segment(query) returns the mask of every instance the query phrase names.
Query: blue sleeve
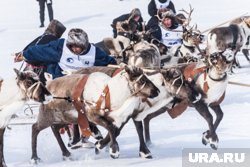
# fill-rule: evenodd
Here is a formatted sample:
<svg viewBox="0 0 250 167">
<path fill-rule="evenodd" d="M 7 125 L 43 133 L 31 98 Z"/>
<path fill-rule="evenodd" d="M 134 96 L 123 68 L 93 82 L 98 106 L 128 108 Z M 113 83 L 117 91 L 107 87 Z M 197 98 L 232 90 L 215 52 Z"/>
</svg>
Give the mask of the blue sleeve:
<svg viewBox="0 0 250 167">
<path fill-rule="evenodd" d="M 23 52 L 23 55 L 25 59 L 28 63 L 39 63 L 47 65 L 47 64 L 51 64 L 59 62 L 62 54 L 64 42 L 64 39 L 60 39 L 56 40 L 44 45 L 37 45 L 29 47 L 28 49 Z"/>
<path fill-rule="evenodd" d="M 115 59 L 104 52 L 103 51 L 96 47 L 96 54 L 94 66 L 107 66 L 109 64 L 117 64 Z"/>
</svg>

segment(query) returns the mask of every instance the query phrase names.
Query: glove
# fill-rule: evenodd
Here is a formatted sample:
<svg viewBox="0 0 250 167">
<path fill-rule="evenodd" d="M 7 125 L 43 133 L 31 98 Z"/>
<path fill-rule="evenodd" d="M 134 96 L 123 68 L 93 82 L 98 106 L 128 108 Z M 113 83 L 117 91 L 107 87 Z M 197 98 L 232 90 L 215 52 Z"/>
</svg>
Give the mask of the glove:
<svg viewBox="0 0 250 167">
<path fill-rule="evenodd" d="M 21 52 L 17 52 L 19 53 L 15 53 L 12 55 L 16 58 L 14 58 L 14 62 L 20 62 L 24 60 L 23 53 Z"/>
</svg>

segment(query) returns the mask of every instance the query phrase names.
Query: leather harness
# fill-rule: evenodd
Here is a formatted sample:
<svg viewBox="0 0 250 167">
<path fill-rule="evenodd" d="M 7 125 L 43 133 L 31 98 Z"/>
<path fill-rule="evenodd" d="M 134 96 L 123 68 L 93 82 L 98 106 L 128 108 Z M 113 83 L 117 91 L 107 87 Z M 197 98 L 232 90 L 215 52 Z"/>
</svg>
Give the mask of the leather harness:
<svg viewBox="0 0 250 167">
<path fill-rule="evenodd" d="M 198 78 L 201 74 L 204 74 L 204 81 L 205 81 L 203 85 L 203 89 L 204 93 L 207 93 L 209 88 L 208 84 L 206 80 L 207 76 L 207 66 L 203 66 L 195 69 L 196 65 L 197 64 L 193 63 L 184 68 L 183 74 L 186 81 L 187 80 L 189 82 L 196 82 Z M 187 99 L 183 99 L 182 101 L 171 109 L 167 109 L 168 112 L 172 119 L 176 118 L 177 117 L 183 113 L 190 104 Z M 217 105 L 218 105 L 223 101 L 225 96 L 225 91 L 222 96 L 218 99 L 220 100 L 214 102 L 210 104 L 210 106 Z"/>
<path fill-rule="evenodd" d="M 183 74 L 186 81 L 187 80 L 189 82 L 196 82 L 198 78 L 201 74 L 204 74 L 204 80 L 203 89 L 204 93 L 207 93 L 209 88 L 208 84 L 206 80 L 207 76 L 207 66 L 203 66 L 198 68 L 196 68 L 196 63 L 193 63 L 185 67 Z"/>
<path fill-rule="evenodd" d="M 107 112 L 111 111 L 110 95 L 109 87 L 110 86 L 106 85 L 103 91 L 98 99 L 96 103 L 96 108 L 97 112 L 99 110 L 101 110 L 101 105 L 105 99 L 105 107 L 104 111 Z M 119 72 L 123 70 L 122 68 L 119 68 L 115 70 L 111 77 L 113 77 L 119 73 Z"/>
<path fill-rule="evenodd" d="M 92 134 L 91 133 L 89 126 L 89 123 L 85 113 L 84 112 L 83 107 L 84 109 L 84 104 L 81 97 L 88 78 L 88 75 L 86 75 L 82 77 L 82 78 L 78 83 L 75 88 L 73 92 L 73 98 L 72 102 L 74 106 L 78 113 L 78 122 L 81 131 L 84 136 L 88 137 Z"/>
<path fill-rule="evenodd" d="M 82 78 L 78 83 L 75 88 L 73 92 L 73 97 L 72 102 L 74 106 L 78 113 L 78 123 L 80 127 L 81 132 L 87 137 L 88 137 L 92 134 L 91 133 L 89 126 L 89 123 L 85 113 L 84 112 L 84 105 L 83 100 L 81 97 L 85 87 L 86 83 L 88 79 L 88 75 L 86 75 L 82 77 Z M 105 112 L 111 111 L 110 96 L 109 88 L 107 84 L 104 89 L 102 93 L 96 103 L 96 109 L 97 111 L 101 109 L 101 105 L 104 99 L 105 101 Z M 119 72 L 123 70 L 122 68 L 118 68 L 120 69 L 116 69 L 112 75 L 112 77 L 119 73 Z"/>
</svg>

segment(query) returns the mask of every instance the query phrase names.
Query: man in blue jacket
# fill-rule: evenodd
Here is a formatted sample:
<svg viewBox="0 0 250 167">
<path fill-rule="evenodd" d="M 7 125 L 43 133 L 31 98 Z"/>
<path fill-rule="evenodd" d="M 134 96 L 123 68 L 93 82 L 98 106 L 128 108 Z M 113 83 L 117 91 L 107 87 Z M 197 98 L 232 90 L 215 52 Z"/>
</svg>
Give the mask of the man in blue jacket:
<svg viewBox="0 0 250 167">
<path fill-rule="evenodd" d="M 23 60 L 31 64 L 37 63 L 47 65 L 47 71 L 55 78 L 63 76 L 62 71 L 69 70 L 77 70 L 81 68 L 89 67 L 94 66 L 105 66 L 109 64 L 117 64 L 114 58 L 108 55 L 92 44 L 89 43 L 88 37 L 87 33 L 82 30 L 83 29 L 75 28 L 69 31 L 67 40 L 62 38 L 51 42 L 47 44 L 43 45 L 38 45 L 32 46 L 25 50 L 20 54 L 15 57 L 15 62 L 19 62 Z"/>
</svg>

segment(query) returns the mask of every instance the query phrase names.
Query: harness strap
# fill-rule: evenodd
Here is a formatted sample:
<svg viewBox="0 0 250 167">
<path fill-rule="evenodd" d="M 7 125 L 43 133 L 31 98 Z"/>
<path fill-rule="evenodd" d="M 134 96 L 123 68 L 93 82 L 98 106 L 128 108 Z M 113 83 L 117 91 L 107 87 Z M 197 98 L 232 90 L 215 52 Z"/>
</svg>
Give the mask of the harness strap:
<svg viewBox="0 0 250 167">
<path fill-rule="evenodd" d="M 152 104 L 148 99 L 148 98 L 144 99 L 143 98 L 142 102 L 146 102 L 149 107 L 150 107 L 154 106 Z"/>
<path fill-rule="evenodd" d="M 101 106 L 104 100 L 105 100 L 105 107 L 104 111 L 107 112 L 111 111 L 110 95 L 110 92 L 109 87 L 110 86 L 106 85 L 103 91 L 98 99 L 96 103 L 96 109 L 97 111 L 101 110 Z M 115 70 L 111 77 L 113 77 L 119 73 L 119 72 L 123 70 L 123 68 L 119 68 Z"/>
<path fill-rule="evenodd" d="M 101 105 L 104 99 L 105 99 L 105 107 L 104 111 L 106 112 L 111 111 L 110 97 L 109 86 L 107 85 L 104 89 L 96 103 L 96 109 L 98 112 L 101 108 Z"/>
<path fill-rule="evenodd" d="M 207 81 L 206 82 L 207 76 L 207 66 L 203 66 L 198 68 L 194 68 L 196 67 L 196 63 L 192 63 L 192 64 L 186 66 L 183 73 L 184 75 L 185 80 L 187 80 L 189 82 L 196 82 L 200 75 L 203 74 L 204 74 L 204 80 L 203 89 L 204 93 L 207 93 L 209 88 Z"/>
<path fill-rule="evenodd" d="M 191 46 L 185 45 L 183 42 L 183 46 L 187 48 L 191 53 L 194 53 L 195 51 L 195 46 Z"/>
<path fill-rule="evenodd" d="M 88 77 L 86 74 L 78 83 L 75 88 L 73 92 L 73 98 L 72 102 L 74 106 L 78 113 L 78 123 L 80 127 L 81 132 L 84 136 L 88 137 L 92 134 L 91 133 L 89 126 L 89 123 L 85 113 L 84 112 L 83 108 L 84 106 L 81 96 L 83 91 L 88 78 Z"/>
<path fill-rule="evenodd" d="M 123 68 L 119 68 L 117 69 L 113 72 L 113 73 L 111 77 L 113 77 L 117 75 L 117 74 L 123 70 Z"/>
<path fill-rule="evenodd" d="M 127 32 L 118 32 L 117 35 L 120 35 L 130 39 L 131 40 L 133 36 L 134 35 Z"/>
</svg>

